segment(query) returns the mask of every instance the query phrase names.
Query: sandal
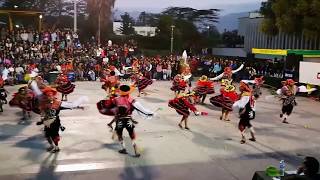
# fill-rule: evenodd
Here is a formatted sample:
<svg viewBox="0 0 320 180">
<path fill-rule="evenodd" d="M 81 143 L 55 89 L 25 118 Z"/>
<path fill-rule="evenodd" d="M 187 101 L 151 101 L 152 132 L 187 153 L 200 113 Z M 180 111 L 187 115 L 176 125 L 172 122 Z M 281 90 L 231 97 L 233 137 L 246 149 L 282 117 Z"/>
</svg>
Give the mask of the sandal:
<svg viewBox="0 0 320 180">
<path fill-rule="evenodd" d="M 247 142 L 245 140 L 241 140 L 240 142 L 241 144 L 245 144 Z"/>
<path fill-rule="evenodd" d="M 177 125 L 182 129 L 183 129 L 182 125 L 180 124 Z"/>
<path fill-rule="evenodd" d="M 256 142 L 256 140 L 257 139 L 253 138 L 248 139 L 253 142 Z"/>
</svg>

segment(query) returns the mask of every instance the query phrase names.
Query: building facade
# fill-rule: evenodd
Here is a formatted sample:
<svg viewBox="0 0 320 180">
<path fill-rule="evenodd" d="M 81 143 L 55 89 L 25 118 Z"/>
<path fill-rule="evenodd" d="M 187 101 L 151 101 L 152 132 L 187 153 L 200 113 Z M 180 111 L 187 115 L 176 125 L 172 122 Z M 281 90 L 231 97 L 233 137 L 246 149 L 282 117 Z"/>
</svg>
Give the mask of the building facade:
<svg viewBox="0 0 320 180">
<path fill-rule="evenodd" d="M 320 49 L 320 43 L 319 38 L 307 39 L 302 36 L 298 36 L 290 35 L 284 33 L 280 33 L 275 36 L 267 35 L 261 31 L 261 25 L 264 17 L 260 14 L 255 12 L 253 13 L 248 13 L 248 17 L 239 18 L 239 35 L 244 36 L 244 48 L 247 53 L 251 53 L 252 48 L 271 49 L 297 49 L 316 50 Z"/>
<path fill-rule="evenodd" d="M 156 27 L 142 26 L 133 26 L 135 33 L 142 36 L 153 37 L 156 35 L 156 29 L 157 29 Z M 113 22 L 113 32 L 117 35 L 122 35 L 121 29 L 122 25 L 122 22 Z"/>
</svg>

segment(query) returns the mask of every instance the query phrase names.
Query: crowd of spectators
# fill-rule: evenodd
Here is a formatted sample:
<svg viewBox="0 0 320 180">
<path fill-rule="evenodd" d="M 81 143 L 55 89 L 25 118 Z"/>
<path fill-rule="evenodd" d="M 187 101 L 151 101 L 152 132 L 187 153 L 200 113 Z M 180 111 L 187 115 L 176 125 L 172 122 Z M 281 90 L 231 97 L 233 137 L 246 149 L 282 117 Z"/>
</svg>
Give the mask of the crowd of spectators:
<svg viewBox="0 0 320 180">
<path fill-rule="evenodd" d="M 23 29 L 10 32 L 2 28 L 0 32 L 0 72 L 8 71 L 8 84 L 17 84 L 26 82 L 26 75 L 31 73 L 36 67 L 46 81 L 49 77 L 49 73 L 53 71 L 68 72 L 74 72 L 77 80 L 97 80 L 105 69 L 112 65 L 118 68 L 121 73 L 126 74 L 125 67 L 131 67 L 135 61 L 140 72 L 149 78 L 160 80 L 171 80 L 174 76 L 180 72 L 179 68 L 182 60 L 180 56 L 164 56 L 144 57 L 139 50 L 137 45 L 134 41 L 130 41 L 124 44 L 118 45 L 111 42 L 107 42 L 103 45 L 98 45 L 93 41 L 84 42 L 80 43 L 78 34 L 69 30 L 50 30 L 39 32 L 32 30 Z M 283 72 L 283 65 L 264 61 L 251 63 L 239 60 L 220 57 L 204 56 L 191 56 L 188 61 L 194 76 L 206 75 L 212 77 L 222 73 L 224 68 L 228 66 L 234 69 L 238 68 L 242 63 L 246 63 L 246 68 L 237 75 L 235 79 L 247 79 L 257 75 L 269 76 L 282 78 Z"/>
</svg>

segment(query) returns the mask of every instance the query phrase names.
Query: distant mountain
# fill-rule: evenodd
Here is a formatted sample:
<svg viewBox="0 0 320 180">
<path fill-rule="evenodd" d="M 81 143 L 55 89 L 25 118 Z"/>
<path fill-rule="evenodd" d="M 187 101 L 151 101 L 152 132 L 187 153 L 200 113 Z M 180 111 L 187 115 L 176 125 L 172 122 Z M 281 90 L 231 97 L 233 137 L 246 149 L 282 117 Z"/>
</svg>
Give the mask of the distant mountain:
<svg viewBox="0 0 320 180">
<path fill-rule="evenodd" d="M 219 23 L 217 24 L 217 28 L 219 31 L 220 32 L 224 32 L 225 28 L 228 32 L 228 30 L 234 30 L 238 29 L 239 22 L 239 18 L 248 16 L 248 12 L 242 12 L 240 13 L 234 13 L 225 15 L 220 17 Z"/>
</svg>

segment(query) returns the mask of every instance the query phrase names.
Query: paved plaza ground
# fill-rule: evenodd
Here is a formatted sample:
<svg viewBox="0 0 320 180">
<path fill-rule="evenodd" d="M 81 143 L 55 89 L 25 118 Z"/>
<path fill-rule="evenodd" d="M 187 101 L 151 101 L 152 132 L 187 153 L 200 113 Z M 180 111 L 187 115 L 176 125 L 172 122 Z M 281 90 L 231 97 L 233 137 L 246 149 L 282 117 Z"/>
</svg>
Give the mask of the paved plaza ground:
<svg viewBox="0 0 320 180">
<path fill-rule="evenodd" d="M 100 115 L 96 108 L 96 102 L 104 98 L 104 93 L 99 82 L 77 82 L 76 90 L 68 99 L 73 100 L 80 96 L 87 96 L 91 99 L 84 110 L 65 111 L 61 112 L 62 123 L 67 129 L 61 133 L 62 139 L 60 143 L 61 151 L 54 155 L 45 151 L 47 145 L 43 135 L 43 128 L 35 125 L 40 117 L 34 114 L 32 120 L 26 124 L 20 123 L 21 113 L 19 109 L 4 106 L 5 113 L 0 114 L 0 180 L 7 180 L 15 179 L 19 180 L 26 179 L 48 180 L 53 179 L 74 180 L 105 179 L 116 180 L 121 179 L 136 180 L 141 179 L 182 180 L 247 180 L 251 179 L 255 171 L 265 170 L 268 165 L 278 166 L 279 161 L 283 159 L 288 163 L 288 169 L 294 170 L 300 163 L 305 156 L 313 156 L 320 159 L 320 104 L 307 98 L 297 97 L 298 104 L 289 120 L 290 124 L 282 124 L 279 117 L 280 101 L 275 98 L 264 98 L 269 95 L 268 90 L 264 90 L 264 96 L 259 99 L 257 106 L 257 116 L 253 123 L 256 129 L 257 137 L 257 142 L 249 142 L 243 145 L 239 144 L 240 136 L 237 127 L 238 119 L 235 115 L 231 116 L 231 122 L 227 123 L 219 120 L 220 110 L 211 105 L 207 99 L 207 105 L 198 105 L 198 110 L 209 112 L 208 116 L 197 117 L 193 115 L 189 117 L 191 131 L 181 130 L 177 125 L 181 117 L 172 109 L 167 106 L 168 101 L 174 94 L 169 90 L 171 82 L 156 82 L 148 88 L 149 96 L 136 98 L 151 110 L 162 108 L 152 120 L 145 119 L 135 116 L 139 123 L 136 128 L 137 140 L 142 156 L 139 158 L 118 154 L 118 144 L 111 139 L 112 134 L 106 124 L 113 118 Z M 19 86 L 6 88 L 12 94 Z M 130 140 L 126 138 L 127 147 L 131 147 Z M 129 148 L 130 153 L 133 154 L 133 149 Z M 217 92 L 219 87 L 215 87 Z"/>
</svg>

